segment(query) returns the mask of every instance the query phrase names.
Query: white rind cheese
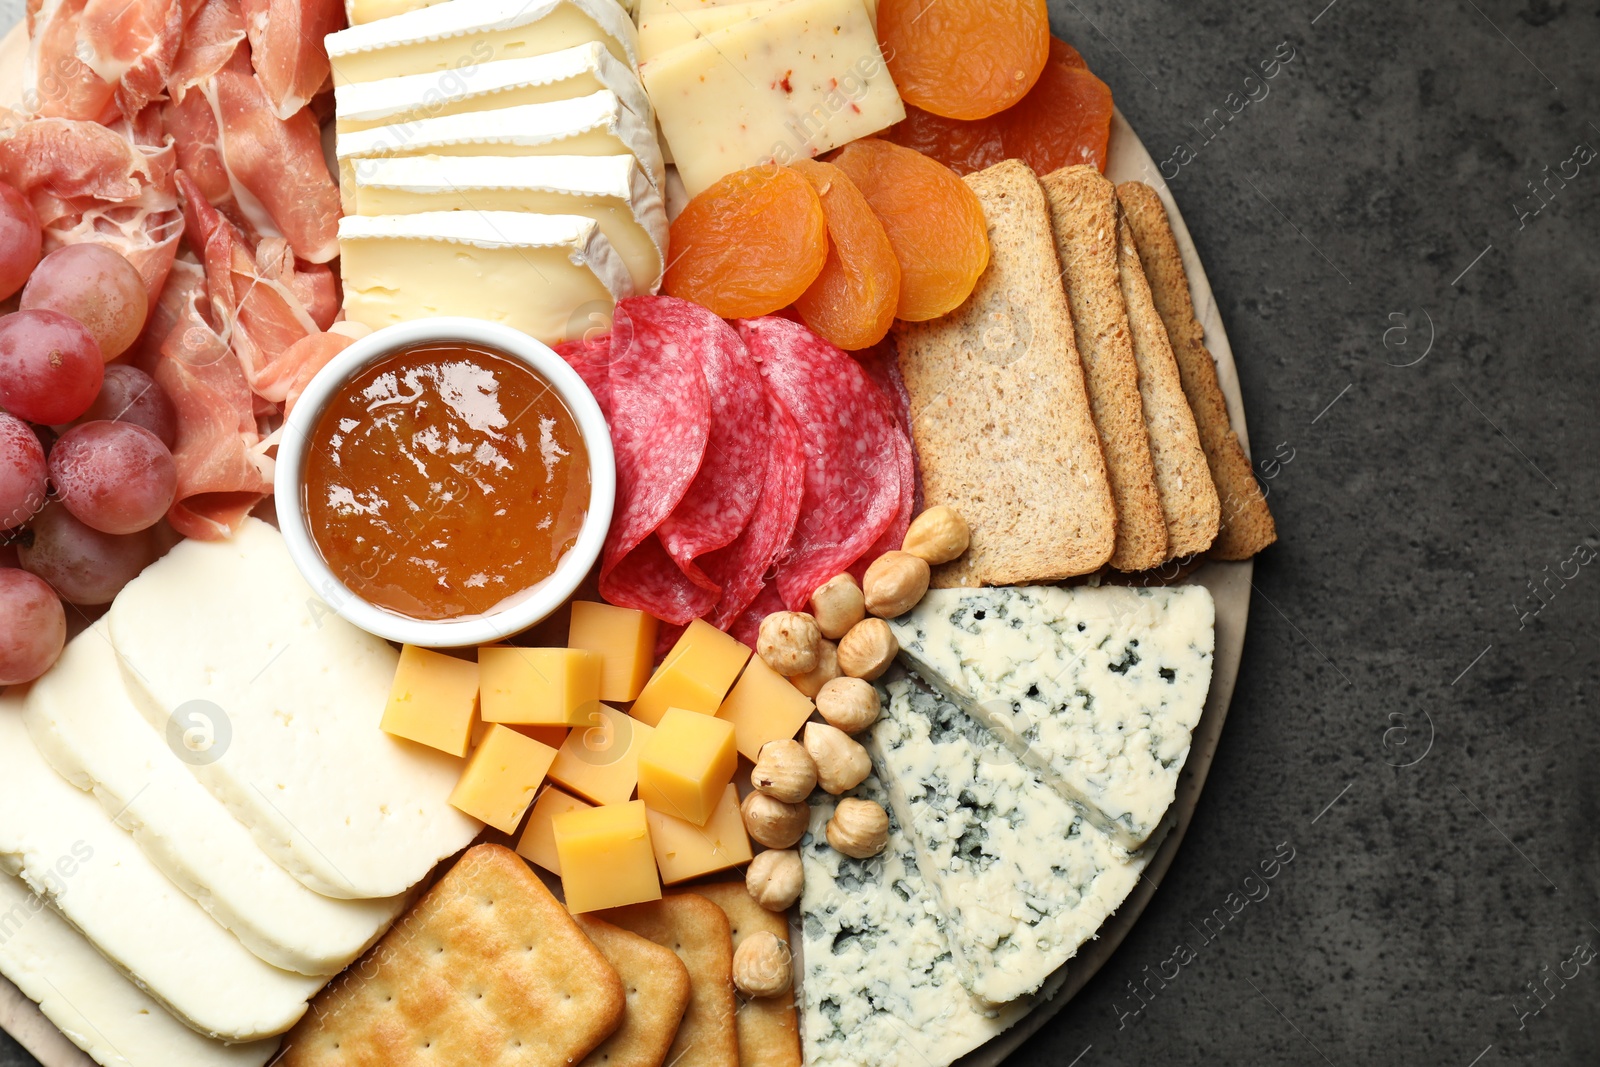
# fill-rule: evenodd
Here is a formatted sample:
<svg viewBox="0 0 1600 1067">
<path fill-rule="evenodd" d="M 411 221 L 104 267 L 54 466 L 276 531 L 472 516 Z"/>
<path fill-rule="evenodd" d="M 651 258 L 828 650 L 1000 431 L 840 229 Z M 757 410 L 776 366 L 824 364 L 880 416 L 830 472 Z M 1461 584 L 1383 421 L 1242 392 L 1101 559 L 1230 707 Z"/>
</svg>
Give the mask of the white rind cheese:
<svg viewBox="0 0 1600 1067">
<path fill-rule="evenodd" d="M 1025 1000 L 994 1009 L 974 999 L 960 982 L 937 909 L 917 865 L 912 843 L 892 814 L 889 841 L 884 853 L 863 861 L 844 856 L 827 843 L 824 828 L 834 809 L 836 799 L 820 792 L 813 796 L 810 831 L 800 846 L 805 878 L 800 905 L 804 970 L 801 986 L 805 1064 L 809 1067 L 944 1067 L 1017 1023 L 1033 1005 Z M 853 794 L 889 805 L 877 780 L 870 777 Z"/>
<path fill-rule="evenodd" d="M 1209 690 L 1214 646 L 1214 602 L 1204 586 L 1160 588 L 1031 586 L 1010 588 L 933 590 L 913 611 L 890 622 L 905 661 L 924 679 L 1000 736 L 1010 749 L 1130 850 L 1140 848 L 1155 831 L 1170 804 Z"/>
<path fill-rule="evenodd" d="M 280 1043 L 275 1038 L 231 1046 L 205 1037 L 185 1026 L 123 976 L 44 901 L 13 876 L 0 875 L 0 974 L 17 986 L 69 1040 L 105 1067 L 260 1067 L 273 1057 Z"/>
<path fill-rule="evenodd" d="M 126 693 L 118 662 L 103 620 L 70 642 L 53 669 L 31 686 L 25 698 L 26 726 L 38 749 L 56 771 L 79 789 L 90 791 L 162 871 L 255 954 L 276 967 L 311 975 L 335 975 L 374 942 L 404 906 L 405 897 L 365 901 L 338 900 L 313 892 L 272 862 L 256 845 L 249 831 L 197 782 L 166 739 L 150 728 Z"/>
<path fill-rule="evenodd" d="M 191 761 L 190 772 L 251 831 L 258 846 L 309 888 L 340 898 L 377 898 L 405 894 L 442 860 L 467 846 L 483 827 L 447 800 L 462 771 L 460 759 L 388 736 L 379 727 L 399 658 L 393 647 L 337 617 L 301 578 L 277 529 L 249 518 L 229 541 L 183 541 L 124 588 L 109 611 L 109 628 L 131 696 L 148 723 L 163 735 L 194 721 L 198 709 L 214 721 L 210 762 Z"/>
<path fill-rule="evenodd" d="M 1130 857 L 982 727 L 957 708 L 900 676 L 888 683 L 883 716 L 870 732 L 867 743 L 900 823 L 909 828 L 919 863 L 939 900 L 963 982 L 979 998 L 998 1005 L 1035 991 L 1090 938 L 1133 889 L 1148 857 Z"/>
</svg>

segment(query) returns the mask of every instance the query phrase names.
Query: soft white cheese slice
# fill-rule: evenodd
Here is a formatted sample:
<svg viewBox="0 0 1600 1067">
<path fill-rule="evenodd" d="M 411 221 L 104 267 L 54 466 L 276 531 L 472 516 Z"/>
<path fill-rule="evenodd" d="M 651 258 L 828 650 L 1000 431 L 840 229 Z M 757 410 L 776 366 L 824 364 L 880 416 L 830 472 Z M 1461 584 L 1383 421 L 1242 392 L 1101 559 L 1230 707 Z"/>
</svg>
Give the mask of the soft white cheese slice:
<svg viewBox="0 0 1600 1067">
<path fill-rule="evenodd" d="M 504 211 L 440 211 L 401 216 L 347 216 L 339 223 L 346 317 L 376 329 L 398 322 L 443 315 L 459 315 L 504 323 L 549 344 L 575 339 L 594 329 L 608 330 L 616 300 L 634 294 L 630 272 L 593 219 L 574 215 L 541 215 Z"/>
<path fill-rule="evenodd" d="M 890 622 L 905 660 L 919 675 L 998 734 L 1016 754 L 1130 850 L 1140 847 L 1156 829 L 1170 804 L 1209 690 L 1214 646 L 1214 602 L 1203 585 L 1161 588 L 1030 586 L 1009 588 L 932 590 L 914 610 Z"/>
<path fill-rule="evenodd" d="M 997 1005 L 1034 992 L 1091 937 L 1134 888 L 1148 855 L 1129 856 L 973 719 L 901 675 L 887 684 L 883 715 L 865 740 L 900 821 L 909 828 L 919 862 L 938 898 L 963 984 L 981 999 Z"/>
<path fill-rule="evenodd" d="M 50 906 L 15 877 L 0 874 L 0 973 L 19 988 L 68 1039 L 105 1067 L 262 1067 L 275 1053 L 280 1043 L 275 1038 L 230 1045 L 202 1036 L 175 1019 L 167 1010 L 126 979 Z"/>
<path fill-rule="evenodd" d="M 0 869 L 20 877 L 97 947 L 108 960 L 199 1033 L 231 1041 L 251 1041 L 286 1032 L 304 1012 L 308 1000 L 326 981 L 280 970 L 260 960 L 161 873 L 93 798 L 55 774 L 27 735 L 20 696 L 0 695 Z"/>
<path fill-rule="evenodd" d="M 876 777 L 869 777 L 851 794 L 883 804 L 891 817 L 888 843 L 882 854 L 863 861 L 842 855 L 828 844 L 824 829 L 838 801 L 820 791 L 813 796 L 809 833 L 799 846 L 805 876 L 800 905 L 804 971 L 801 991 L 805 1063 L 810 1067 L 944 1067 L 1012 1026 L 1033 1007 L 1028 998 L 995 1008 L 973 998 L 961 984 L 941 915 L 917 863 L 916 851 Z"/>
<path fill-rule="evenodd" d="M 662 197 L 631 155 L 597 157 L 575 156 L 476 157 L 430 156 L 365 160 L 356 170 L 356 210 L 361 215 L 400 215 L 443 210 L 472 211 L 510 211 L 555 215 L 576 215 L 593 219 L 628 268 L 635 293 L 655 292 L 660 280 L 668 238 L 668 225 Z"/>
<path fill-rule="evenodd" d="M 461 771 L 461 760 L 386 735 L 379 726 L 399 659 L 392 646 L 337 617 L 301 578 L 275 528 L 250 518 L 230 540 L 213 542 L 183 541 L 123 589 L 109 612 L 109 627 L 131 695 L 145 718 L 162 736 L 195 727 L 197 713 L 209 719 L 216 759 L 190 762 L 190 772 L 254 834 L 258 847 L 306 885 L 331 897 L 370 898 L 398 896 L 423 879 L 438 861 L 464 848 L 482 828 L 447 802 Z"/>
<path fill-rule="evenodd" d="M 251 835 L 193 776 L 167 739 L 151 728 L 130 699 L 103 619 L 69 643 L 55 667 L 31 687 L 26 697 L 26 724 L 33 741 L 55 770 L 78 788 L 91 791 L 157 867 L 258 956 L 277 967 L 310 975 L 334 975 L 374 942 L 404 906 L 405 897 L 365 901 L 338 900 L 313 892 L 275 864 L 258 848 Z"/>
<path fill-rule="evenodd" d="M 488 63 L 442 72 L 432 72 L 339 86 L 335 91 L 337 132 L 342 133 L 457 114 L 577 98 L 604 90 L 614 92 L 625 107 L 648 122 L 654 115 L 636 73 L 615 59 L 600 43 L 590 42 L 547 55 Z"/>
<path fill-rule="evenodd" d="M 442 0 L 345 0 L 347 19 L 352 26 L 387 18 L 429 6 Z M 631 15 L 634 10 L 633 0 L 616 0 L 624 11 Z"/>
<path fill-rule="evenodd" d="M 814 156 L 902 121 L 906 112 L 879 48 L 874 24 L 862 0 L 791 0 L 768 13 L 710 33 L 648 60 L 640 74 L 689 195 L 695 196 L 724 175 L 770 161 L 785 163 Z"/>
<path fill-rule="evenodd" d="M 455 70 L 493 61 L 543 55 L 588 42 L 601 42 L 618 61 L 637 68 L 636 27 L 615 0 L 451 0 L 352 27 L 325 37 L 335 86 L 420 73 Z"/>
</svg>

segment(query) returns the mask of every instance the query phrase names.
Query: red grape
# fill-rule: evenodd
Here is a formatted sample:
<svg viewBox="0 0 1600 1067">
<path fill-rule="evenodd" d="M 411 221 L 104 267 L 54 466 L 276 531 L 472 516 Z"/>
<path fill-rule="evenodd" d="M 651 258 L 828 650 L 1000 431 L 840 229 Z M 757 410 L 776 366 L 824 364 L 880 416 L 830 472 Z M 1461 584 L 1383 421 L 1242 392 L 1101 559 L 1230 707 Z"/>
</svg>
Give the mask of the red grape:
<svg viewBox="0 0 1600 1067">
<path fill-rule="evenodd" d="M 16 545 L 7 543 L 0 543 L 0 570 L 20 567 Z"/>
<path fill-rule="evenodd" d="M 46 453 L 31 428 L 21 420 L 4 412 L 0 412 L 0 531 L 13 529 L 29 520 L 46 502 Z"/>
<path fill-rule="evenodd" d="M 103 359 L 109 361 L 124 353 L 139 336 L 148 315 L 148 298 L 141 276 L 126 258 L 106 246 L 92 243 L 79 243 L 58 248 L 39 262 L 22 293 L 21 309 L 41 308 L 63 313 L 79 321 L 96 338 Z"/>
<path fill-rule="evenodd" d="M 30 523 L 31 543 L 23 542 L 18 551 L 21 567 L 46 581 L 68 604 L 93 605 L 110 603 L 121 589 L 157 556 L 149 533 L 120 536 L 102 533 L 83 524 L 58 503 L 51 503 Z"/>
<path fill-rule="evenodd" d="M 0 569 L 0 687 L 33 681 L 50 668 L 60 655 L 66 640 L 66 620 L 61 601 L 46 583 L 33 575 L 17 569 Z"/>
<path fill-rule="evenodd" d="M 175 408 L 165 391 L 145 372 L 129 365 L 114 363 L 105 367 L 103 384 L 98 396 L 81 418 L 81 422 L 108 420 L 138 425 L 152 432 L 170 449 L 176 445 L 177 421 Z"/>
<path fill-rule="evenodd" d="M 0 181 L 0 300 L 8 298 L 21 289 L 40 260 L 42 248 L 42 231 L 39 218 L 24 196 L 12 186 Z"/>
<path fill-rule="evenodd" d="M 34 308 L 0 318 L 0 406 L 26 421 L 55 425 L 69 422 L 83 414 L 98 394 L 104 376 L 104 364 L 95 338 L 74 319 L 55 311 Z"/>
<path fill-rule="evenodd" d="M 177 476 L 172 454 L 156 435 L 140 426 L 124 422 L 98 421 L 81 424 L 62 434 L 48 458 L 49 475 L 59 499 L 78 520 L 103 533 L 130 534 L 147 529 L 162 518 L 175 500 Z"/>
</svg>

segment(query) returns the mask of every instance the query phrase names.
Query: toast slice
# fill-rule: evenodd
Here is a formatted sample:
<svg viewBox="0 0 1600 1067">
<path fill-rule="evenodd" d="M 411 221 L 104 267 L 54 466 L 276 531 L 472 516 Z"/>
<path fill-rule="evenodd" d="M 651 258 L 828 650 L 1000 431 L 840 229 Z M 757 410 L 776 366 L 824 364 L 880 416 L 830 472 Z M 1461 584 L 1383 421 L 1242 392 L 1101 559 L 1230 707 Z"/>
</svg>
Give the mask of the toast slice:
<svg viewBox="0 0 1600 1067">
<path fill-rule="evenodd" d="M 1052 226 L 1094 422 L 1099 434 L 1118 520 L 1116 541 L 1109 565 L 1120 571 L 1143 571 L 1167 560 L 1168 528 L 1157 483 L 1145 413 L 1140 394 L 1140 376 L 1119 279 L 1116 187 L 1091 165 L 1066 167 L 1040 179 L 1050 206 Z"/>
<path fill-rule="evenodd" d="M 1164 207 L 1154 189 L 1138 181 L 1118 185 L 1118 194 L 1152 293 L 1153 301 L 1166 329 L 1176 359 L 1183 388 L 1193 415 L 1221 506 L 1219 532 L 1209 554 L 1228 561 L 1249 558 L 1276 540 L 1276 526 L 1237 434 L 1233 431 L 1213 359 L 1204 344 L 1203 330 L 1196 317 L 1186 272 Z"/>
<path fill-rule="evenodd" d="M 973 533 L 967 553 L 933 570 L 934 587 L 1005 585 L 1055 580 L 1095 572 L 1111 558 L 1116 536 L 1116 513 L 1098 435 L 1093 422 L 1043 188 L 1027 165 L 1013 159 L 964 178 L 980 200 L 988 223 L 992 259 L 966 303 L 940 320 L 896 324 L 900 366 L 911 400 L 912 433 L 923 471 L 926 506 L 950 505 L 966 519 Z"/>
</svg>

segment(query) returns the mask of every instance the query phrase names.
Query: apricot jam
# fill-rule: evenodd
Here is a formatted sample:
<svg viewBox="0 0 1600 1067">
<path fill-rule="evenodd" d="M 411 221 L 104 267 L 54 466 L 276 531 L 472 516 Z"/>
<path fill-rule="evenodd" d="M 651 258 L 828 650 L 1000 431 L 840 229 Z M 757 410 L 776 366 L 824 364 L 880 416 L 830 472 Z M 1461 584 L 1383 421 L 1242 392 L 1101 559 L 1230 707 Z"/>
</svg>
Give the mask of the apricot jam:
<svg viewBox="0 0 1600 1067">
<path fill-rule="evenodd" d="M 589 457 L 575 420 L 555 391 L 531 368 L 491 349 L 463 342 L 430 342 L 399 350 L 362 370 L 320 416 L 309 443 L 302 501 L 312 538 L 330 568 L 352 592 L 373 604 L 405 616 L 430 621 L 481 615 L 548 578 L 579 535 L 590 501 Z"/>
</svg>

